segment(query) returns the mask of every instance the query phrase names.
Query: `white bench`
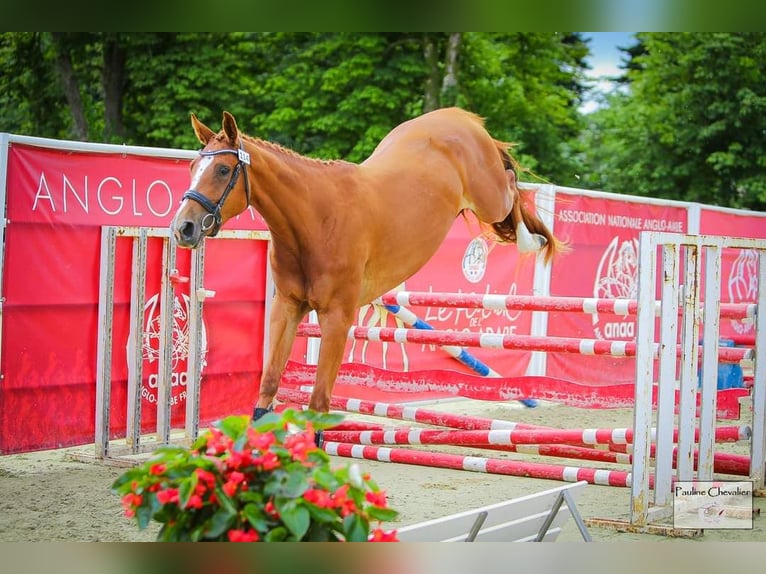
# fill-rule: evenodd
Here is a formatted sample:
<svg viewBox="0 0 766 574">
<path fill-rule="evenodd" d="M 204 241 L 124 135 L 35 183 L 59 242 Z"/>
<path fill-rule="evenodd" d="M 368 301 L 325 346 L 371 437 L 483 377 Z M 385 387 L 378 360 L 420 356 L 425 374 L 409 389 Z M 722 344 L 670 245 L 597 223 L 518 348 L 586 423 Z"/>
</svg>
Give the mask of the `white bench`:
<svg viewBox="0 0 766 574">
<path fill-rule="evenodd" d="M 554 541 L 558 536 L 563 526 L 571 516 L 575 522 L 584 540 L 589 543 L 592 539 L 574 501 L 585 488 L 587 481 L 580 481 L 537 493 L 403 527 L 397 529 L 398 539 L 403 542 L 469 542 L 478 541 L 499 542 Z"/>
</svg>

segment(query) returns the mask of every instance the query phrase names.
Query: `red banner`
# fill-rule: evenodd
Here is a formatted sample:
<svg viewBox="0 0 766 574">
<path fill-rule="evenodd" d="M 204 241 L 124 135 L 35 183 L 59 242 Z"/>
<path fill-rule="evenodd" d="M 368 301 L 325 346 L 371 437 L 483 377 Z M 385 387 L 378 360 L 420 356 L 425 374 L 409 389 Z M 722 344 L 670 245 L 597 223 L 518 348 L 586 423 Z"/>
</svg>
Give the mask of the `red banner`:
<svg viewBox="0 0 766 574">
<path fill-rule="evenodd" d="M 637 274 L 639 233 L 646 230 L 687 233 L 687 210 L 683 207 L 641 203 L 637 200 L 633 201 L 557 192 L 555 231 L 558 237 L 569 242 L 572 251 L 555 262 L 552 268 L 550 292 L 552 296 L 573 296 L 611 299 L 620 298 L 636 299 L 638 280 Z M 634 359 L 618 357 L 568 355 L 549 353 L 547 360 L 547 375 L 592 385 L 634 382 Z M 623 341 L 635 341 L 635 317 L 600 314 L 563 313 L 549 316 L 547 335 Z"/>
<path fill-rule="evenodd" d="M 756 303 L 758 288 L 758 257 L 756 252 L 752 250 L 725 249 L 722 254 L 721 291 L 720 299 L 722 303 Z M 766 239 L 766 214 L 746 213 L 702 207 L 700 215 L 700 233 L 707 235 L 719 235 L 733 237 L 760 238 Z M 736 343 L 749 343 L 755 334 L 755 326 L 753 320 L 723 319 L 720 325 L 722 337 L 730 339 Z"/>
<path fill-rule="evenodd" d="M 96 369 L 101 231 L 102 225 L 167 227 L 188 183 L 188 161 L 117 154 L 73 152 L 12 144 L 9 150 L 6 197 L 8 220 L 4 263 L 2 373 L 0 384 L 0 454 L 90 443 L 94 438 Z M 256 396 L 262 361 L 266 255 L 264 242 L 216 239 L 207 243 L 205 286 L 217 294 L 205 302 L 204 318 L 207 347 L 201 396 L 201 420 L 203 425 L 232 412 L 249 412 Z M 111 404 L 112 436 L 124 436 L 131 267 L 130 239 L 119 239 L 116 260 Z M 150 240 L 143 331 L 137 338 L 144 350 L 142 422 L 145 430 L 151 430 L 156 420 L 158 308 L 161 261 L 161 240 Z M 185 407 L 185 387 L 188 287 L 180 284 L 174 296 L 173 420 L 178 423 Z M 226 227 L 264 228 L 262 220 L 248 212 Z M 188 276 L 189 252 L 179 251 L 179 274 Z"/>
</svg>

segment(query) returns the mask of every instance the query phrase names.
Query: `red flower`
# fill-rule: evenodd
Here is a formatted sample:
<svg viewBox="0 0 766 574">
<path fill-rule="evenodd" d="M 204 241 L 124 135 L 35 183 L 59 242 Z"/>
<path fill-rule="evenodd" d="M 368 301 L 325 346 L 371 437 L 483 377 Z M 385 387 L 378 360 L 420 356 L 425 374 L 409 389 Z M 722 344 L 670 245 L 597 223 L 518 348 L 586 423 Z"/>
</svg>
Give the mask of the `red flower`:
<svg viewBox="0 0 766 574">
<path fill-rule="evenodd" d="M 196 468 L 195 472 L 198 476 L 200 482 L 204 483 L 208 488 L 212 488 L 215 486 L 216 478 L 213 473 L 201 468 Z"/>
<path fill-rule="evenodd" d="M 261 456 L 254 459 L 253 462 L 254 465 L 259 466 L 265 471 L 269 471 L 279 467 L 280 465 L 280 461 L 278 457 L 274 452 L 268 451 Z"/>
<path fill-rule="evenodd" d="M 278 519 L 281 517 L 275 506 L 273 500 L 269 500 L 264 507 L 264 511 L 273 518 Z"/>
<path fill-rule="evenodd" d="M 371 534 L 368 539 L 369 542 L 398 542 L 397 534 L 396 530 L 394 530 L 387 532 L 380 528 L 376 528 Z"/>
<path fill-rule="evenodd" d="M 248 452 L 236 451 L 232 451 L 226 459 L 226 467 L 233 469 L 238 469 L 244 466 L 252 464 L 253 460 L 251 454 Z"/>
<path fill-rule="evenodd" d="M 317 448 L 314 442 L 313 431 L 308 431 L 290 435 L 285 439 L 284 444 L 289 451 L 294 460 L 299 461 L 305 461 L 309 452 Z"/>
<path fill-rule="evenodd" d="M 122 496 L 122 505 L 124 509 L 124 513 L 126 517 L 131 518 L 135 517 L 135 511 L 141 504 L 143 500 L 142 496 L 136 494 L 130 493 Z"/>
<path fill-rule="evenodd" d="M 227 535 L 230 542 L 257 542 L 259 539 L 258 533 L 252 529 L 244 530 L 235 529 L 227 531 Z"/>
<path fill-rule="evenodd" d="M 151 475 L 160 476 L 164 473 L 166 469 L 166 465 L 159 463 L 157 464 L 153 464 L 150 468 L 150 473 Z"/>
<path fill-rule="evenodd" d="M 170 503 L 178 503 L 179 499 L 178 490 L 177 488 L 170 488 L 158 491 L 156 495 L 159 502 L 164 505 Z"/>
<path fill-rule="evenodd" d="M 318 489 L 308 489 L 303 495 L 304 499 L 314 505 L 323 508 L 333 508 L 335 504 L 331 495 L 326 491 Z"/>
<path fill-rule="evenodd" d="M 223 453 L 230 449 L 233 443 L 231 439 L 223 434 L 219 429 L 211 428 L 206 442 L 207 446 L 206 454 L 211 455 L 218 455 Z"/>
<path fill-rule="evenodd" d="M 336 490 L 333 496 L 334 506 L 339 509 L 342 517 L 345 517 L 357 511 L 356 503 L 350 498 L 347 495 L 349 488 L 349 484 L 344 484 Z"/>
<path fill-rule="evenodd" d="M 365 499 L 373 505 L 377 507 L 384 508 L 387 506 L 387 500 L 386 493 L 383 491 L 373 492 L 369 491 L 365 493 Z"/>
<path fill-rule="evenodd" d="M 244 481 L 245 477 L 246 476 L 242 473 L 237 471 L 233 471 L 228 475 L 229 481 L 238 484 Z"/>
<path fill-rule="evenodd" d="M 187 509 L 197 509 L 202 508 L 203 504 L 202 497 L 196 494 L 190 496 L 185 507 Z"/>
<path fill-rule="evenodd" d="M 238 490 L 237 483 L 232 481 L 228 481 L 222 485 L 223 490 L 227 496 L 232 497 L 236 494 L 237 490 Z"/>
<path fill-rule="evenodd" d="M 268 450 L 272 445 L 276 443 L 276 438 L 273 432 L 261 433 L 251 427 L 247 429 L 248 445 L 254 449 L 264 452 Z"/>
</svg>

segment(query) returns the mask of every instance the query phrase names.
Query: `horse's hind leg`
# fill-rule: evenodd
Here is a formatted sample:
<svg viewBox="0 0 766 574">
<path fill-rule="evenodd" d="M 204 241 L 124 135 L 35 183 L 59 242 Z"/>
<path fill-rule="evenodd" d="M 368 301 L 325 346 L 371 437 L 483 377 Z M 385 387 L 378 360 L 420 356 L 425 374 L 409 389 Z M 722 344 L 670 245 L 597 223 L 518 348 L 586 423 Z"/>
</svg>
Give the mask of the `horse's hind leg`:
<svg viewBox="0 0 766 574">
<path fill-rule="evenodd" d="M 523 253 L 540 251 L 549 241 L 542 235 L 530 231 L 525 221 L 524 214 L 521 203 L 521 198 L 517 188 L 513 185 L 511 193 L 513 198 L 513 205 L 510 214 L 515 230 L 517 247 L 519 251 Z M 515 183 L 515 174 L 508 169 L 509 179 Z"/>
<path fill-rule="evenodd" d="M 524 210 L 513 170 L 507 168 L 506 175 L 508 186 L 508 198 L 510 205 L 504 217 L 496 220 L 492 224 L 494 231 L 502 241 L 516 243 L 519 252 L 532 252 L 546 249 L 546 260 L 550 259 L 556 247 L 555 238 L 540 219 Z M 490 218 L 483 221 L 492 221 Z"/>
<path fill-rule="evenodd" d="M 278 390 L 279 383 L 292 349 L 298 325 L 308 311 L 308 307 L 297 303 L 293 300 L 276 293 L 270 313 L 269 324 L 270 349 L 261 380 L 258 400 L 255 409 L 253 418 L 256 419 L 269 409 Z"/>
</svg>

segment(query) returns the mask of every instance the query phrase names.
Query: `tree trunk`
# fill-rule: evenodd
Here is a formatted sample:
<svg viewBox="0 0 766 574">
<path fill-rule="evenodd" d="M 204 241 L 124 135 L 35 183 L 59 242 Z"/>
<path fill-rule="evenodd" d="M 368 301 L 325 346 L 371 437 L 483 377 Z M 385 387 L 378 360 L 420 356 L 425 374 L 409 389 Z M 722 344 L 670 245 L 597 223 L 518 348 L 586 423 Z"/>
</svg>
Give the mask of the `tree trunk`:
<svg viewBox="0 0 766 574">
<path fill-rule="evenodd" d="M 459 90 L 458 81 L 458 64 L 461 39 L 461 33 L 451 33 L 448 38 L 445 56 L 445 73 L 442 81 L 441 94 L 441 105 L 445 107 L 454 106 L 457 102 L 457 98 Z"/>
<path fill-rule="evenodd" d="M 424 56 L 428 71 L 425 86 L 423 112 L 433 111 L 439 107 L 439 87 L 441 76 L 439 67 L 438 48 L 436 38 L 430 34 L 425 34 L 424 39 Z"/>
<path fill-rule="evenodd" d="M 122 111 L 123 91 L 125 77 L 126 49 L 121 45 L 118 37 L 112 34 L 106 34 L 103 39 L 103 53 L 102 84 L 104 95 L 105 132 L 104 136 L 106 141 L 123 138 L 125 134 Z"/>
<path fill-rule="evenodd" d="M 64 93 L 69 107 L 73 122 L 73 130 L 74 138 L 85 142 L 88 138 L 88 125 L 85 116 L 78 82 L 73 69 L 69 51 L 66 45 L 66 34 L 61 32 L 52 32 L 52 39 L 56 55 L 56 59 L 55 63 L 57 72 L 61 80 Z"/>
</svg>

